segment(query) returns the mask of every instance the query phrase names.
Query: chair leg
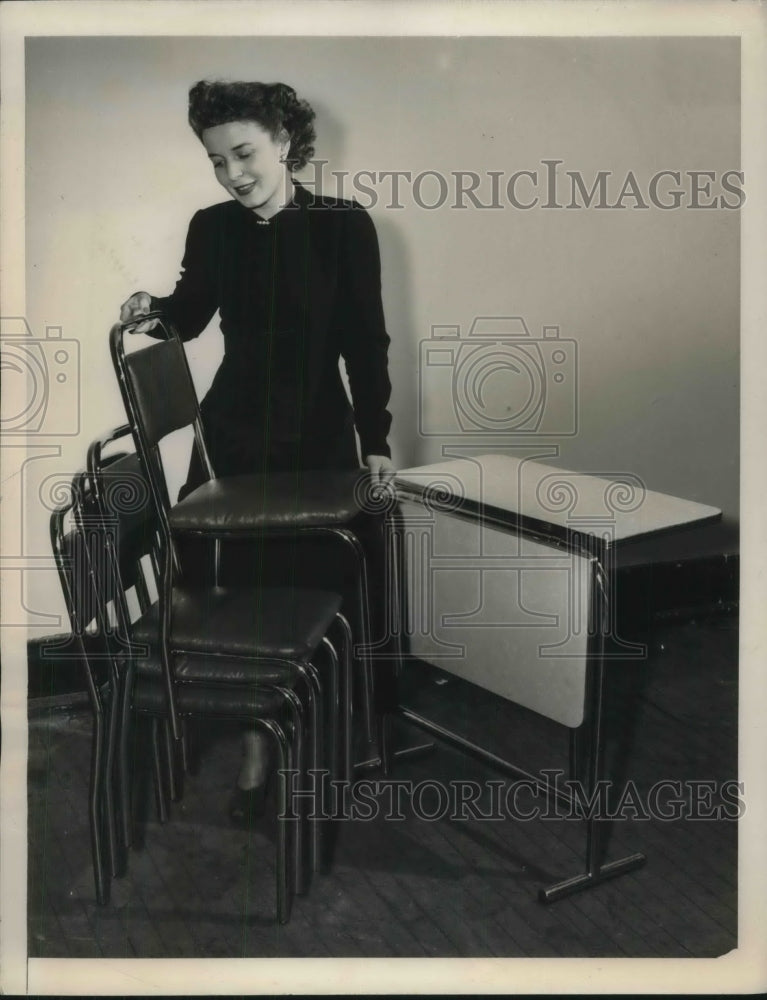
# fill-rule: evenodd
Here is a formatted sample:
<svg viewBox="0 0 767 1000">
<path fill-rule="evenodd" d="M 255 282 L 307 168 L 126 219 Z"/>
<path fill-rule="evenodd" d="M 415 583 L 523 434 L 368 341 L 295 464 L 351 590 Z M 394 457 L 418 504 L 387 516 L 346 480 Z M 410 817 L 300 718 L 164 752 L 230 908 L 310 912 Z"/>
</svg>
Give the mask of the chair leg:
<svg viewBox="0 0 767 1000">
<path fill-rule="evenodd" d="M 340 645 L 344 668 L 343 678 L 336 648 L 327 636 L 322 640 L 329 659 L 330 687 L 328 722 L 330 736 L 327 749 L 327 768 L 321 771 L 322 780 L 318 786 L 315 782 L 315 806 L 322 821 L 322 841 L 316 848 L 315 871 L 329 871 L 336 831 L 327 820 L 338 816 L 338 790 L 347 778 L 347 762 L 351 762 L 351 643 L 347 641 L 343 626 L 346 621 L 339 613 L 335 625 L 340 637 L 334 639 Z M 334 785 L 328 786 L 326 779 L 329 773 Z M 333 795 L 328 795 L 332 787 Z"/>
<path fill-rule="evenodd" d="M 391 755 L 390 750 L 391 740 L 390 736 L 391 714 L 383 712 L 378 714 L 377 718 L 380 761 L 381 772 L 384 777 L 388 777 L 391 772 Z"/>
<path fill-rule="evenodd" d="M 385 614 L 387 637 L 393 643 L 394 671 L 394 682 L 401 676 L 404 659 L 403 652 L 403 609 L 405 605 L 403 587 L 401 542 L 391 512 L 384 517 L 385 584 L 384 589 L 386 603 Z M 384 777 L 390 776 L 392 763 L 395 759 L 402 756 L 409 756 L 429 749 L 429 745 L 422 745 L 401 750 L 397 752 L 391 750 L 392 708 L 376 711 L 379 755 L 378 763 Z"/>
<path fill-rule="evenodd" d="M 355 533 L 345 528 L 328 529 L 332 535 L 345 543 L 352 553 L 355 560 L 357 589 L 357 612 L 360 641 L 358 648 L 362 651 L 359 657 L 361 669 L 363 712 L 363 721 L 366 740 L 369 744 L 375 742 L 374 721 L 374 683 L 371 653 L 370 623 L 371 619 L 367 563 L 364 549 L 361 542 Z"/>
<path fill-rule="evenodd" d="M 338 779 L 340 770 L 339 763 L 340 745 L 339 735 L 343 738 L 343 732 L 339 733 L 341 722 L 340 670 L 338 657 L 335 648 L 327 636 L 323 640 L 323 645 L 327 653 L 329 678 L 326 719 L 327 745 L 326 751 L 329 771 L 334 779 Z"/>
<path fill-rule="evenodd" d="M 343 772 L 342 777 L 345 782 L 350 784 L 353 778 L 353 755 L 352 746 L 353 724 L 353 675 L 352 660 L 353 638 L 351 628 L 347 619 L 340 612 L 336 617 L 336 621 L 342 633 L 342 641 L 341 645 L 343 669 L 342 691 L 343 713 Z"/>
<path fill-rule="evenodd" d="M 116 679 L 112 686 L 109 708 L 106 745 L 104 756 L 103 788 L 105 820 L 110 873 L 112 878 L 118 877 L 122 870 L 122 862 L 120 845 L 118 840 L 114 783 L 115 769 L 115 754 L 119 731 L 120 693 L 119 684 Z"/>
<path fill-rule="evenodd" d="M 182 770 L 184 775 L 193 773 L 193 758 L 192 751 L 190 747 L 190 738 L 189 729 L 186 718 L 181 720 L 182 734 L 181 744 L 180 746 Z"/>
<path fill-rule="evenodd" d="M 89 816 L 96 895 L 99 905 L 106 905 L 109 899 L 109 881 L 104 860 L 104 848 L 102 838 L 102 795 L 104 743 L 103 718 L 101 711 L 97 710 L 94 714 L 89 795 Z"/>
<path fill-rule="evenodd" d="M 291 898 L 290 871 L 288 845 L 288 825 L 290 821 L 285 818 L 287 814 L 287 789 L 285 781 L 278 781 L 277 829 L 276 838 L 276 892 L 278 921 L 282 924 L 289 922 Z M 276 745 L 278 760 L 278 770 L 288 773 L 294 769 L 294 752 L 283 729 L 272 719 L 256 719 L 255 724 L 271 734 Z"/>
<path fill-rule="evenodd" d="M 163 777 L 159 731 L 161 720 L 155 717 L 152 721 L 152 742 L 154 777 L 154 784 L 158 821 L 163 824 L 167 822 L 168 814 Z"/>
<path fill-rule="evenodd" d="M 384 588 L 386 604 L 385 617 L 388 632 L 394 643 L 395 679 L 401 675 L 403 662 L 402 626 L 403 603 L 401 562 L 401 550 L 391 511 L 385 517 L 383 522 L 384 540 L 385 570 L 386 578 Z M 391 712 L 386 710 L 377 712 L 377 717 L 381 770 L 384 777 L 390 776 L 393 755 L 391 749 Z"/>
<path fill-rule="evenodd" d="M 132 730 L 131 695 L 133 679 L 133 670 L 131 666 L 128 670 L 121 686 L 119 710 L 120 716 L 118 756 L 118 790 L 122 828 L 122 839 L 125 849 L 131 848 L 133 841 L 133 831 L 131 797 L 132 779 L 129 756 L 130 738 Z"/>
<path fill-rule="evenodd" d="M 310 699 L 310 723 L 312 736 L 310 769 L 311 777 L 309 784 L 313 789 L 315 794 L 313 807 L 309 818 L 311 834 L 311 863 L 313 872 L 319 871 L 322 866 L 322 843 L 324 798 L 323 791 L 325 780 L 323 769 L 325 758 L 324 750 L 325 742 L 324 728 L 325 720 L 325 698 L 318 671 L 312 663 L 308 663 L 306 668 L 313 682 L 313 703 Z M 337 679 L 338 671 L 338 656 L 330 643 L 332 670 Z"/>
<path fill-rule="evenodd" d="M 293 735 L 295 766 L 299 783 L 303 783 L 306 773 L 304 740 L 305 724 L 303 704 L 293 690 L 282 688 L 276 688 L 284 699 L 290 718 Z M 294 823 L 292 844 L 293 848 L 293 879 L 294 891 L 297 895 L 305 893 L 308 887 L 308 882 L 304 860 L 304 814 L 303 799 L 299 797 L 299 806 L 296 811 L 298 817 L 290 822 Z M 285 786 L 287 782 L 278 780 L 278 786 Z"/>
<path fill-rule="evenodd" d="M 163 744 L 167 783 L 169 797 L 172 802 L 178 802 L 182 797 L 182 791 L 177 769 L 177 750 L 176 743 L 173 739 L 169 722 L 166 720 L 163 725 Z"/>
<path fill-rule="evenodd" d="M 370 655 L 370 607 L 366 565 L 363 554 L 359 558 L 358 581 L 358 594 L 361 643 L 365 650 L 361 658 L 362 676 L 363 717 L 367 742 L 371 744 L 375 740 L 374 723 L 374 683 L 372 663 Z"/>
</svg>

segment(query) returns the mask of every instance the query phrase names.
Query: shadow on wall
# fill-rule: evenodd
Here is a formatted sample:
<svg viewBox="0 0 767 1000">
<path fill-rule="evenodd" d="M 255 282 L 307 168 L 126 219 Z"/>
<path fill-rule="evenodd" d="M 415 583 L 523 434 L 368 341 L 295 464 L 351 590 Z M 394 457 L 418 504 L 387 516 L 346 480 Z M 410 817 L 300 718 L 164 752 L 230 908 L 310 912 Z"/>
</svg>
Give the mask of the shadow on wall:
<svg viewBox="0 0 767 1000">
<path fill-rule="evenodd" d="M 391 338 L 390 351 L 390 369 L 392 381 L 392 402 L 391 409 L 395 416 L 390 437 L 393 459 L 398 467 L 403 468 L 417 464 L 420 459 L 420 438 L 417 432 L 418 420 L 419 337 L 416 329 L 412 282 L 411 252 L 401 227 L 387 216 L 378 216 L 375 220 L 381 249 L 383 297 L 387 329 Z"/>
</svg>

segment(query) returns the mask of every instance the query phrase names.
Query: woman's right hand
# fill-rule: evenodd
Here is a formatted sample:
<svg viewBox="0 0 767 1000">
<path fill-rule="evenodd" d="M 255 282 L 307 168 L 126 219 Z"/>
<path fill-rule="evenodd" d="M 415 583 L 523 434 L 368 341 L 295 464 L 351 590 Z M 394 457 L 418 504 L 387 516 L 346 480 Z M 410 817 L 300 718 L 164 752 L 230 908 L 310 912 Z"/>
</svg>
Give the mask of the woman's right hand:
<svg viewBox="0 0 767 1000">
<path fill-rule="evenodd" d="M 130 296 L 122 305 L 120 311 L 120 323 L 132 322 L 151 311 L 151 297 L 148 292 L 140 291 Z M 134 334 L 147 333 L 157 325 L 158 319 L 153 319 L 137 325 L 130 332 Z"/>
</svg>

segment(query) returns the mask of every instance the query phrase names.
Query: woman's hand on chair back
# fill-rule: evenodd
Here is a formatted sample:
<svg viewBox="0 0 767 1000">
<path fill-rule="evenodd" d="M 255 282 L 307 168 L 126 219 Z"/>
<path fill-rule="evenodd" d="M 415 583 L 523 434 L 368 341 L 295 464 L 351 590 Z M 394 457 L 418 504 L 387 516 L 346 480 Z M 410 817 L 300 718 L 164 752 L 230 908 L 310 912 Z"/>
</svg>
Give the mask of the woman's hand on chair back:
<svg viewBox="0 0 767 1000">
<path fill-rule="evenodd" d="M 120 323 L 126 323 L 132 322 L 151 311 L 151 295 L 144 291 L 139 291 L 130 296 L 120 307 Z M 134 334 L 147 333 L 157 325 L 158 319 L 153 319 L 135 326 L 130 332 Z"/>
</svg>

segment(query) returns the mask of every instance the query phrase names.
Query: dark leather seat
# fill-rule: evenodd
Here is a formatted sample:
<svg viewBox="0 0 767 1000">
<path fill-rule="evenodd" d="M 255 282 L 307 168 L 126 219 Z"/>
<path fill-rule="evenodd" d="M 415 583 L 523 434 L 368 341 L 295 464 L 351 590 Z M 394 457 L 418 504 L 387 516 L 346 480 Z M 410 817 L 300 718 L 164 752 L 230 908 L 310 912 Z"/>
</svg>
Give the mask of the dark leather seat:
<svg viewBox="0 0 767 1000">
<path fill-rule="evenodd" d="M 340 596 L 332 592 L 286 588 L 244 589 L 217 588 L 188 590 L 176 586 L 173 590 L 170 647 L 192 654 L 218 654 L 223 651 L 230 657 L 260 657 L 289 660 L 304 660 L 311 656 L 333 624 L 342 604 Z M 132 635 L 135 642 L 155 644 L 159 633 L 159 607 L 157 602 L 133 624 Z"/>
<path fill-rule="evenodd" d="M 283 661 L 262 659 L 255 663 L 249 658 L 222 656 L 177 654 L 173 658 L 175 679 L 179 685 L 199 684 L 234 685 L 292 686 L 296 680 L 295 671 Z M 162 678 L 162 666 L 157 645 L 147 646 L 147 656 L 135 658 L 139 681 L 147 677 L 156 682 Z"/>
<path fill-rule="evenodd" d="M 293 529 L 347 525 L 361 513 L 365 474 L 355 470 L 342 472 L 278 473 L 263 475 L 241 475 L 210 480 L 197 488 L 169 510 L 169 523 L 174 532 L 236 533 L 278 528 Z"/>
<path fill-rule="evenodd" d="M 214 686 L 186 685 L 179 687 L 177 697 L 178 710 L 186 715 L 225 718 L 240 717 L 249 711 L 255 717 L 279 718 L 283 708 L 283 697 L 278 693 L 254 687 L 244 692 L 235 688 L 222 689 Z M 134 710 L 160 715 L 165 709 L 165 694 L 162 686 L 139 676 L 133 690 L 133 702 Z"/>
</svg>

